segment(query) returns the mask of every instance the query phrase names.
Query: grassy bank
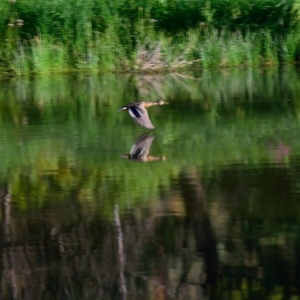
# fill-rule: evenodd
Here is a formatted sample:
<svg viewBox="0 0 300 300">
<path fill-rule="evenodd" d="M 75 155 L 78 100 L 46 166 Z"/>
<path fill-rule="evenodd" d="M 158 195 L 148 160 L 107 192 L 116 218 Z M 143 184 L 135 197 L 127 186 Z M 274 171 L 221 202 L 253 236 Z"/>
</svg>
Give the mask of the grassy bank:
<svg viewBox="0 0 300 300">
<path fill-rule="evenodd" d="M 134 70 L 139 71 L 160 71 L 193 65 L 197 65 L 205 68 L 215 66 L 220 67 L 240 65 L 247 65 L 298 61 L 300 52 L 300 35 L 299 10 L 300 2 L 296 0 L 281 1 L 277 0 L 252 1 L 184 0 L 117 1 L 93 0 L 55 0 L 51 1 L 35 0 L 7 0 L 0 7 L 0 73 L 17 74 L 64 72 L 79 70 L 93 72 Z"/>
</svg>

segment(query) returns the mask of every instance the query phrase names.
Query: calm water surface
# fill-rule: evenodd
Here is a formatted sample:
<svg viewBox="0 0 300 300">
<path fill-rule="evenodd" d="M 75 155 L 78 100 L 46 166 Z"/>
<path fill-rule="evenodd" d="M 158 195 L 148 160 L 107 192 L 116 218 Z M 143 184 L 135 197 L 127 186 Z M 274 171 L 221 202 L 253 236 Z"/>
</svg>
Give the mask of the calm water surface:
<svg viewBox="0 0 300 300">
<path fill-rule="evenodd" d="M 300 71 L 293 67 L 243 70 L 239 69 L 153 76 L 120 75 L 0 79 L 0 211 L 0 291 L 1 299 L 84 299 L 299 299 L 300 292 Z M 134 123 L 127 112 L 117 112 L 118 107 L 137 99 L 154 101 L 161 98 L 168 101 L 171 105 L 150 108 L 149 113 L 156 130 L 146 131 Z M 141 160 L 128 159 L 133 144 L 150 152 Z"/>
</svg>

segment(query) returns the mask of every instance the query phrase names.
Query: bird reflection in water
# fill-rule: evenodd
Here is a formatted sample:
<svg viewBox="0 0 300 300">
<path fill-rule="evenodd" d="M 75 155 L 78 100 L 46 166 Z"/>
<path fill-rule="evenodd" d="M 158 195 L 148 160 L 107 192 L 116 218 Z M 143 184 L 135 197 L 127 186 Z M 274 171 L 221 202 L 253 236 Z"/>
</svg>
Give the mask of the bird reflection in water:
<svg viewBox="0 0 300 300">
<path fill-rule="evenodd" d="M 144 133 L 137 137 L 131 149 L 129 154 L 124 154 L 120 155 L 125 159 L 143 162 L 156 161 L 162 161 L 166 160 L 166 156 L 155 156 L 149 155 L 149 153 L 152 143 L 155 138 L 154 136 L 153 136 L 149 133 Z"/>
</svg>

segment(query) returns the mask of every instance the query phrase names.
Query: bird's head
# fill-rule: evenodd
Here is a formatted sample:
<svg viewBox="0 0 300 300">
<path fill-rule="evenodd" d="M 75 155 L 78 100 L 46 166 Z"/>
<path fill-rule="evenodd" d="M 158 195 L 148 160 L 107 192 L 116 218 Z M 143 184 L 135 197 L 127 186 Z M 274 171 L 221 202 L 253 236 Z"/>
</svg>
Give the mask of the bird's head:
<svg viewBox="0 0 300 300">
<path fill-rule="evenodd" d="M 128 106 L 123 106 L 119 108 L 118 111 L 119 113 L 119 111 L 123 111 L 128 109 Z"/>
<path fill-rule="evenodd" d="M 164 105 L 169 104 L 169 103 L 160 99 L 161 100 L 156 101 L 158 105 Z"/>
</svg>

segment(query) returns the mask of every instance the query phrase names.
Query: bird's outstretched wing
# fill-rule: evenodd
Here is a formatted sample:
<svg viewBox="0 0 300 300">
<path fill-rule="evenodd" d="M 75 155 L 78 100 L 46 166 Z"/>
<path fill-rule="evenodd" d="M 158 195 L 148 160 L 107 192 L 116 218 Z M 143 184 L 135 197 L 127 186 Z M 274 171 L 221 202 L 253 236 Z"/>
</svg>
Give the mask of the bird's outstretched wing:
<svg viewBox="0 0 300 300">
<path fill-rule="evenodd" d="M 154 126 L 149 118 L 148 113 L 146 109 L 142 109 L 135 107 L 131 107 L 128 109 L 129 113 L 136 123 L 137 123 L 141 126 L 150 129 L 154 129 Z"/>
</svg>

